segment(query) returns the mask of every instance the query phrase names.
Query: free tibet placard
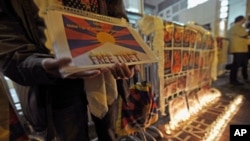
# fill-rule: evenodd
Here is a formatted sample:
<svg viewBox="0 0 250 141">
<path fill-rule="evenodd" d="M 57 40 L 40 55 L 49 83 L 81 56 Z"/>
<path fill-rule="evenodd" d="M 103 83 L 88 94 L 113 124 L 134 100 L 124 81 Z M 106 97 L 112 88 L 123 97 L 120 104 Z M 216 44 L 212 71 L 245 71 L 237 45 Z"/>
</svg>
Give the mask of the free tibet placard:
<svg viewBox="0 0 250 141">
<path fill-rule="evenodd" d="M 57 58 L 64 58 L 62 57 L 72 58 L 72 62 L 69 66 L 65 67 L 61 70 L 64 77 L 72 73 L 86 69 L 92 69 L 106 67 L 110 66 L 116 63 L 124 63 L 128 65 L 140 64 L 157 62 L 157 59 L 153 52 L 150 48 L 145 42 L 136 30 L 129 26 L 129 24 L 123 20 L 105 16 L 99 15 L 92 13 L 88 13 L 84 15 L 74 14 L 69 11 L 65 11 L 56 9 L 51 9 L 47 11 L 48 20 L 49 22 L 48 27 L 55 54 Z M 95 15 L 95 18 L 90 17 L 90 15 Z M 110 19 L 105 21 L 102 19 Z"/>
</svg>

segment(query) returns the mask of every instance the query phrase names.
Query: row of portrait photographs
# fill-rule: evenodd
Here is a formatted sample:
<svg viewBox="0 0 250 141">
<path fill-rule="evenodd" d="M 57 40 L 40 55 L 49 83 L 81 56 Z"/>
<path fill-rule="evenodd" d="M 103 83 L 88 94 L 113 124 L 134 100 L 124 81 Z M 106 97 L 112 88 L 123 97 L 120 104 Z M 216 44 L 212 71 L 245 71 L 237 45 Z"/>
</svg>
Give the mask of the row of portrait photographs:
<svg viewBox="0 0 250 141">
<path fill-rule="evenodd" d="M 211 68 L 206 68 L 202 69 L 196 69 L 188 71 L 187 74 L 186 88 L 185 89 L 186 91 L 190 91 L 190 90 L 198 88 L 202 85 L 207 84 L 205 83 L 210 83 L 211 78 L 210 71 L 211 73 Z"/>
<path fill-rule="evenodd" d="M 186 26 L 181 24 L 170 22 L 164 22 L 164 46 L 165 48 L 178 47 L 182 47 L 186 48 L 187 47 L 199 49 L 213 49 L 215 40 L 213 38 L 210 32 L 203 32 L 193 27 Z"/>
<path fill-rule="evenodd" d="M 185 78 L 188 76 L 184 75 L 182 75 L 178 76 L 170 77 L 164 80 L 164 91 L 163 96 L 166 97 L 167 97 L 176 93 L 178 93 L 184 91 L 186 87 L 186 83 L 187 79 Z"/>
<path fill-rule="evenodd" d="M 197 51 L 185 49 L 180 49 L 166 50 L 165 48 L 164 53 L 164 73 L 165 75 L 170 74 L 174 74 L 178 73 L 192 69 L 203 68 L 210 67 L 212 64 L 214 57 L 214 51 L 210 50 L 202 51 Z"/>
<path fill-rule="evenodd" d="M 190 90 L 198 88 L 205 84 L 210 83 L 211 78 L 210 71 L 211 73 L 211 68 L 206 68 L 202 69 L 194 69 L 182 74 L 174 76 L 167 76 L 164 80 L 164 89 L 163 94 L 162 96 L 166 98 L 176 93 L 178 93 L 186 91 L 190 91 Z"/>
</svg>

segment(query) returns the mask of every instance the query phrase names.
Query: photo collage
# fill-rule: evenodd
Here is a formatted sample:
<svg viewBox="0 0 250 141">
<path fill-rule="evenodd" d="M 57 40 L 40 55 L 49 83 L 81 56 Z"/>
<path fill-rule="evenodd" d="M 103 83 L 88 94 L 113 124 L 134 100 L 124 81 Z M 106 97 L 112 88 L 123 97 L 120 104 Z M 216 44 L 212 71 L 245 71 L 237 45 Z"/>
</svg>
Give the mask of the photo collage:
<svg viewBox="0 0 250 141">
<path fill-rule="evenodd" d="M 186 25 L 178 23 L 165 21 L 164 24 L 164 90 L 162 96 L 164 100 L 166 109 L 165 108 L 166 115 L 170 115 L 170 119 L 176 116 L 175 113 L 180 113 L 173 109 L 178 101 L 182 101 L 182 106 L 187 106 L 183 109 L 188 109 L 190 114 L 193 114 L 199 107 L 200 100 L 199 102 L 198 96 L 203 94 L 204 89 L 208 89 L 211 83 L 211 70 L 214 57 L 215 53 L 215 41 L 213 37 L 210 32 L 204 29 L 201 29 L 199 25 L 193 26 Z M 183 99 L 186 101 L 183 105 Z"/>
</svg>

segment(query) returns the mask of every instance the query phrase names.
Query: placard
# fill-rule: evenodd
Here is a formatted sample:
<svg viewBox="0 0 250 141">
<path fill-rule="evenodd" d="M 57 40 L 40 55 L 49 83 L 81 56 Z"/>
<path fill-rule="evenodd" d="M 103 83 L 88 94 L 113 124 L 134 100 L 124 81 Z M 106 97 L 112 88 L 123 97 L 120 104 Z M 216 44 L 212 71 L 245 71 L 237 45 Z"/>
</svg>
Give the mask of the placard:
<svg viewBox="0 0 250 141">
<path fill-rule="evenodd" d="M 77 15 L 74 9 L 66 8 L 68 9 L 59 10 L 55 8 L 50 8 L 47 12 L 49 24 L 48 27 L 53 44 L 54 51 L 57 58 L 67 57 L 72 58 L 72 63 L 68 66 L 61 69 L 63 76 L 67 76 L 78 71 L 89 69 L 101 68 L 110 66 L 116 63 L 125 63 L 129 65 L 148 63 L 156 62 L 157 60 L 154 54 L 140 36 L 138 32 L 131 28 L 128 23 L 121 19 L 117 19 L 92 13 L 86 13 L 82 12 Z"/>
</svg>

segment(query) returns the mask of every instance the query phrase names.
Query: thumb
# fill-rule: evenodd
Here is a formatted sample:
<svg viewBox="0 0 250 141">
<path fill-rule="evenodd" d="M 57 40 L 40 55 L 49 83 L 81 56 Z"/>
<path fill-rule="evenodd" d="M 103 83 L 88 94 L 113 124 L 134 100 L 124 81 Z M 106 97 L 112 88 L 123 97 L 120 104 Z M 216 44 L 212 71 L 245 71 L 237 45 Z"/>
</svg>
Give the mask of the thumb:
<svg viewBox="0 0 250 141">
<path fill-rule="evenodd" d="M 47 58 L 43 60 L 42 63 L 43 66 L 45 70 L 50 70 L 59 69 L 61 67 L 68 65 L 71 61 L 71 59 L 69 58 L 61 58 L 57 59 L 51 58 Z"/>
</svg>

